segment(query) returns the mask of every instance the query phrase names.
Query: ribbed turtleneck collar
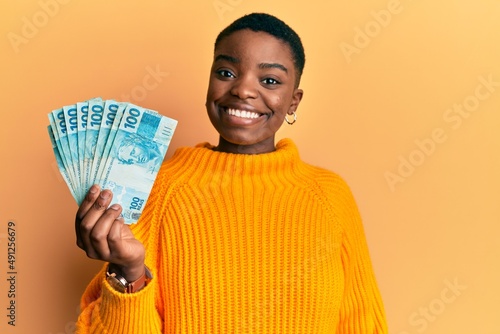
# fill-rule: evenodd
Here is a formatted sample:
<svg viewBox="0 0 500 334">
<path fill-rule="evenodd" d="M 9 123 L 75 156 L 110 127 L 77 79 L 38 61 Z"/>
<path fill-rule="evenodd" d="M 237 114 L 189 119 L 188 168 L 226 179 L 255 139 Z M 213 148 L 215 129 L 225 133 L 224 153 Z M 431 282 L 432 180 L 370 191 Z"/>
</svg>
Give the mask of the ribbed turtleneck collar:
<svg viewBox="0 0 500 334">
<path fill-rule="evenodd" d="M 214 146 L 206 142 L 199 144 L 194 147 L 183 147 L 178 149 L 172 157 L 172 160 L 186 165 L 187 169 L 202 171 L 221 172 L 232 172 L 250 174 L 275 173 L 285 172 L 293 170 L 300 162 L 298 150 L 296 146 L 291 139 L 282 139 L 277 143 L 275 151 L 261 154 L 238 154 L 213 151 Z"/>
</svg>

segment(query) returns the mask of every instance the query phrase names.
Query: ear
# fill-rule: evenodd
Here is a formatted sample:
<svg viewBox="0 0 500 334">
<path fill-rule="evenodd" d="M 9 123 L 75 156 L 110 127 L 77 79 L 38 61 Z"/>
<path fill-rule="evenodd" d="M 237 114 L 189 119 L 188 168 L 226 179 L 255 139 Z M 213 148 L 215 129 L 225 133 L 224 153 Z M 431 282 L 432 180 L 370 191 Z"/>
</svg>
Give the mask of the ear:
<svg viewBox="0 0 500 334">
<path fill-rule="evenodd" d="M 291 115 L 296 111 L 303 96 L 303 90 L 301 89 L 296 88 L 293 93 L 292 100 L 291 104 L 287 113 L 290 115 Z"/>
</svg>

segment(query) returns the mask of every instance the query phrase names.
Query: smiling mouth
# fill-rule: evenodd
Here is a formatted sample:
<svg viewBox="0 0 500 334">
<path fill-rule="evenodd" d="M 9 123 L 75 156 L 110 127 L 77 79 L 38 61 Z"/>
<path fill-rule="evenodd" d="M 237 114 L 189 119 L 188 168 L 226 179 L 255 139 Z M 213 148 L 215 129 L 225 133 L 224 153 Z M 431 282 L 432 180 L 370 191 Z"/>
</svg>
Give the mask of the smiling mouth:
<svg viewBox="0 0 500 334">
<path fill-rule="evenodd" d="M 251 111 L 242 110 L 231 108 L 223 108 L 223 111 L 228 114 L 236 117 L 250 119 L 255 119 L 265 114 L 263 114 Z"/>
</svg>

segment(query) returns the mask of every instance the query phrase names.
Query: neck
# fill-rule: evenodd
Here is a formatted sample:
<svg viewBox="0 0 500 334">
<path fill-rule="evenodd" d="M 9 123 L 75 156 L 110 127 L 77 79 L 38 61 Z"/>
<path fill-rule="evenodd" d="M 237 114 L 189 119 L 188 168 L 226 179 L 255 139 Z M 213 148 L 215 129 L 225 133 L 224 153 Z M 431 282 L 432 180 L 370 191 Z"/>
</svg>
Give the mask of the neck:
<svg viewBox="0 0 500 334">
<path fill-rule="evenodd" d="M 273 152 L 276 150 L 274 142 L 274 136 L 254 144 L 238 144 L 232 143 L 228 141 L 221 137 L 219 138 L 219 142 L 217 146 L 212 149 L 215 151 L 227 153 L 242 154 L 260 154 Z"/>
</svg>

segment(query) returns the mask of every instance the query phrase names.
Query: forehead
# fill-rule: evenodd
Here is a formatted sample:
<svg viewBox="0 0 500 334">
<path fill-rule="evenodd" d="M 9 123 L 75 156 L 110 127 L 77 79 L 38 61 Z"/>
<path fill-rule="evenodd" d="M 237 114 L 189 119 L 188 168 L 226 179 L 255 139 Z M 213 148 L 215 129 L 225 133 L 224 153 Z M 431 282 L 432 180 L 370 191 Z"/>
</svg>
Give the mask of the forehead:
<svg viewBox="0 0 500 334">
<path fill-rule="evenodd" d="M 289 45 L 285 42 L 265 32 L 261 31 L 257 32 L 247 29 L 243 29 L 235 32 L 221 40 L 215 49 L 214 55 L 215 57 L 222 54 L 228 55 L 237 58 L 241 61 L 266 62 L 279 62 L 291 66 L 293 65 L 293 56 Z"/>
</svg>

